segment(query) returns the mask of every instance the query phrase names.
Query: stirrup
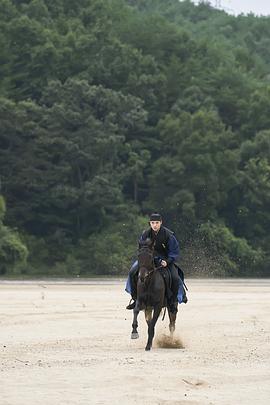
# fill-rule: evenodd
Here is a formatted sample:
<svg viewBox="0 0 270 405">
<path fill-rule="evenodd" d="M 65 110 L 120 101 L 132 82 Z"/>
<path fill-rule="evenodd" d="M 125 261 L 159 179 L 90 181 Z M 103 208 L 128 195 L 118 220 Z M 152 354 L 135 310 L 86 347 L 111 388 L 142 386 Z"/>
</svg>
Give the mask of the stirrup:
<svg viewBox="0 0 270 405">
<path fill-rule="evenodd" d="M 135 308 L 136 304 L 136 300 L 135 299 L 132 303 L 131 301 L 134 299 L 131 299 L 129 305 L 126 306 L 126 309 L 130 310 Z"/>
</svg>

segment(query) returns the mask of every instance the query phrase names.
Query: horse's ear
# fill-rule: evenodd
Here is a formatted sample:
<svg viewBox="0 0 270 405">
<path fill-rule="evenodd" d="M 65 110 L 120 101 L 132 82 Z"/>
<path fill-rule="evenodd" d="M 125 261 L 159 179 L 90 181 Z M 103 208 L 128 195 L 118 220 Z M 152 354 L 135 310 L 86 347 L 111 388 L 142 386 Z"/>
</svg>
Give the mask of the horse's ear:
<svg viewBox="0 0 270 405">
<path fill-rule="evenodd" d="M 144 240 L 140 240 L 139 243 L 139 248 L 150 248 L 151 250 L 152 246 L 152 242 L 150 238 L 148 238 Z"/>
<path fill-rule="evenodd" d="M 145 240 L 147 246 L 152 250 L 154 246 L 154 241 L 153 241 L 149 238 L 147 238 L 146 241 Z"/>
<path fill-rule="evenodd" d="M 139 249 L 143 247 L 145 243 L 145 241 L 139 240 L 138 247 L 139 245 Z"/>
</svg>

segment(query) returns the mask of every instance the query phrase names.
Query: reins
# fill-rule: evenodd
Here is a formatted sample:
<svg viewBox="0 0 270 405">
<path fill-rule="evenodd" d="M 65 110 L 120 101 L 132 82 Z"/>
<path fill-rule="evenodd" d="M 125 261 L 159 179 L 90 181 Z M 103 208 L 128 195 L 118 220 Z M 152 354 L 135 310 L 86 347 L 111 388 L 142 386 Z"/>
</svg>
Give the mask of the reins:
<svg viewBox="0 0 270 405">
<path fill-rule="evenodd" d="M 155 271 L 160 269 L 164 267 L 161 265 L 157 267 L 153 267 L 153 269 L 146 273 L 145 278 L 146 279 L 155 272 Z"/>
</svg>

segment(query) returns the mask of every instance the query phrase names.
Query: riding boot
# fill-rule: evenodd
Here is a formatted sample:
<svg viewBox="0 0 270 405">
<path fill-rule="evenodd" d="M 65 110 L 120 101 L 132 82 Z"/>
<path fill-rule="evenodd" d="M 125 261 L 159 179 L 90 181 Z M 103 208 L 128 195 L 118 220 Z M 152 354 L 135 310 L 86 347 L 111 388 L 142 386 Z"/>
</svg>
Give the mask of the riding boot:
<svg viewBox="0 0 270 405">
<path fill-rule="evenodd" d="M 137 297 L 137 293 L 136 289 L 134 289 L 132 288 L 131 294 L 131 298 L 129 303 L 126 307 L 126 309 L 131 310 L 133 310 L 135 308 L 136 304 Z"/>
<path fill-rule="evenodd" d="M 170 278 L 168 270 L 163 270 L 161 273 L 161 274 L 163 277 L 165 284 L 165 295 L 168 303 L 172 300 L 172 296 L 173 294 L 170 285 Z"/>
<path fill-rule="evenodd" d="M 182 302 L 186 304 L 188 301 L 188 300 L 185 288 L 183 288 L 183 295 Z"/>
<path fill-rule="evenodd" d="M 177 267 L 176 268 L 173 264 L 170 266 L 170 270 L 172 279 L 172 283 L 171 287 L 172 291 L 172 299 L 171 299 L 169 308 L 171 313 L 177 313 L 178 309 L 178 294 L 180 283 L 180 278 Z"/>
<path fill-rule="evenodd" d="M 136 305 L 137 293 L 137 283 L 138 279 L 137 275 L 133 275 L 132 277 L 131 275 L 131 297 L 132 297 L 129 304 L 126 307 L 126 309 L 130 310 L 134 309 Z M 132 301 L 133 299 L 133 303 Z"/>
</svg>

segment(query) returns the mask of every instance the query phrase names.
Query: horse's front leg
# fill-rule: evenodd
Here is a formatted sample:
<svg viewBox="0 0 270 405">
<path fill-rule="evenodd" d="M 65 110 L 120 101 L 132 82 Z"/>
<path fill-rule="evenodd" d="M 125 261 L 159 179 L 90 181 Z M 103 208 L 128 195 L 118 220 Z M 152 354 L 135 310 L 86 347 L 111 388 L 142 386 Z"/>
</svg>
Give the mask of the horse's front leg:
<svg viewBox="0 0 270 405">
<path fill-rule="evenodd" d="M 152 309 L 151 307 L 147 307 L 145 310 L 145 319 L 148 325 L 149 325 L 150 321 L 151 323 L 152 315 Z"/>
<path fill-rule="evenodd" d="M 162 307 L 163 306 L 158 306 L 154 307 L 153 317 L 152 318 L 148 325 L 148 339 L 147 344 L 145 348 L 146 351 L 148 351 L 151 349 L 154 335 L 155 330 L 155 326 L 158 318 L 160 314 Z"/>
<path fill-rule="evenodd" d="M 140 311 L 139 303 L 137 299 L 135 308 L 133 310 L 133 319 L 132 328 L 131 339 L 135 339 L 139 338 L 139 335 L 137 330 L 138 326 L 137 318 Z"/>
</svg>

